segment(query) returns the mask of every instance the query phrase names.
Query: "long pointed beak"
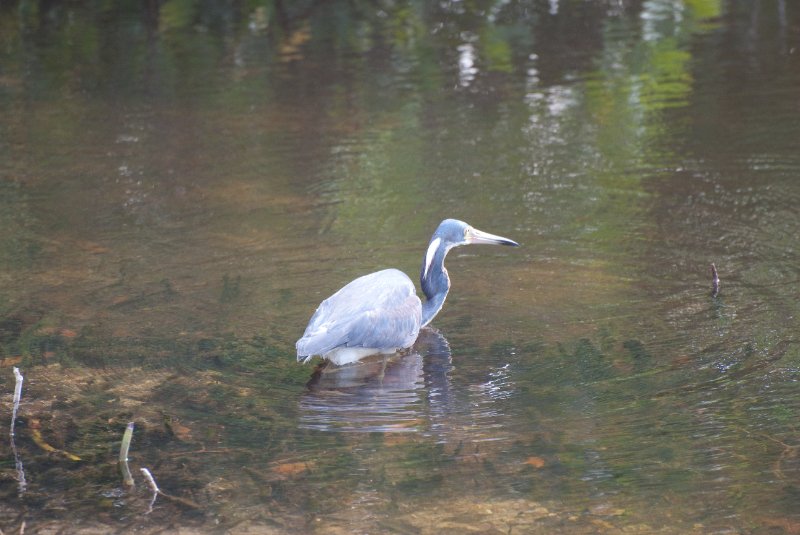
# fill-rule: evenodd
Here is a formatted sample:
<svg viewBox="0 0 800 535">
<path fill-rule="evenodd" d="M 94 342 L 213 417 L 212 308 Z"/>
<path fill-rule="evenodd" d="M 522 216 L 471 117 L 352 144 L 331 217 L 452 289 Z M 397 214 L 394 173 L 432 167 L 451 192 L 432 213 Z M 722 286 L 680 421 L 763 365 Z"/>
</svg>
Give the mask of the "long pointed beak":
<svg viewBox="0 0 800 535">
<path fill-rule="evenodd" d="M 507 238 L 495 235 L 470 227 L 466 232 L 465 241 L 468 244 L 490 244 L 497 245 L 518 246 L 520 245 L 516 242 Z"/>
</svg>

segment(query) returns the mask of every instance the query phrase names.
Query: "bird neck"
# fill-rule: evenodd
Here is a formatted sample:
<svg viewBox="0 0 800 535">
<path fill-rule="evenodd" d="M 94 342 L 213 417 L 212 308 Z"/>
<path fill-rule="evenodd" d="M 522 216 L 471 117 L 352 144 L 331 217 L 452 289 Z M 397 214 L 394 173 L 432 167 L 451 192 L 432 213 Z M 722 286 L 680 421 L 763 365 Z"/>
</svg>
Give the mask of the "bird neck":
<svg viewBox="0 0 800 535">
<path fill-rule="evenodd" d="M 450 247 L 441 246 L 439 241 L 432 240 L 424 258 L 420 278 L 421 287 L 426 297 L 426 301 L 422 305 L 422 319 L 421 326 L 427 326 L 442 308 L 450 287 L 450 280 L 443 261 Z"/>
</svg>

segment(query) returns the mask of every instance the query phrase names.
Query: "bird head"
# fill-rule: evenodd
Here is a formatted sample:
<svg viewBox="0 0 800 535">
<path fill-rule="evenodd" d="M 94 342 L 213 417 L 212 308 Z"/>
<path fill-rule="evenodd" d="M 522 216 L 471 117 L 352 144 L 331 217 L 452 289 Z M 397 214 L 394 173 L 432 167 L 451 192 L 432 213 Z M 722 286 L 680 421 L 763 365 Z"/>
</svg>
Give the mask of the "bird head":
<svg viewBox="0 0 800 535">
<path fill-rule="evenodd" d="M 444 258 L 450 249 L 457 246 L 472 244 L 486 244 L 518 246 L 518 242 L 479 230 L 462 221 L 454 219 L 445 219 L 440 224 L 432 236 L 424 260 L 421 278 L 424 285 L 432 266 L 436 263 L 444 272 L 443 264 Z"/>
<path fill-rule="evenodd" d="M 439 238 L 441 246 L 449 248 L 462 245 L 475 244 L 490 244 L 499 245 L 518 246 L 518 243 L 507 238 L 491 234 L 477 229 L 462 221 L 454 219 L 447 219 L 442 221 L 432 237 L 431 242 Z"/>
<path fill-rule="evenodd" d="M 470 244 L 488 244 L 518 246 L 515 241 L 475 229 L 463 221 L 452 219 L 442 221 L 432 236 L 424 257 L 420 277 L 421 287 L 427 299 L 423 307 L 422 325 L 427 325 L 440 310 L 449 291 L 450 283 L 447 271 L 444 265 L 444 259 L 450 249 L 458 246 Z"/>
</svg>

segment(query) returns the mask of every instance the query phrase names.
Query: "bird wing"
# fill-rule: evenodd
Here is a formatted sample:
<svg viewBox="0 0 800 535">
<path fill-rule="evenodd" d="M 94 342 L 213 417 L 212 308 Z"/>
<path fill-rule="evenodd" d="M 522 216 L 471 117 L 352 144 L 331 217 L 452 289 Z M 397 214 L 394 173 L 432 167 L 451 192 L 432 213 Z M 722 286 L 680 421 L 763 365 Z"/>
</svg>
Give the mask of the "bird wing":
<svg viewBox="0 0 800 535">
<path fill-rule="evenodd" d="M 359 277 L 322 302 L 311 319 L 302 338 L 296 344 L 298 358 L 315 355 L 323 355 L 335 348 L 344 346 L 383 349 L 403 348 L 412 345 L 419 331 L 421 319 L 421 304 L 411 280 L 399 270 L 390 269 Z"/>
</svg>

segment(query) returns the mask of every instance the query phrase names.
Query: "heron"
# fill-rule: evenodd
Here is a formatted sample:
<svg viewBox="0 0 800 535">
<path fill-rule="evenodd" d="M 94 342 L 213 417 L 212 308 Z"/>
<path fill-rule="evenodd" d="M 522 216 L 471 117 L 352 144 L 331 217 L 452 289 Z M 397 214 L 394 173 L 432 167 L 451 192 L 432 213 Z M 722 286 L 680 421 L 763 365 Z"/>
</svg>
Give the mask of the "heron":
<svg viewBox="0 0 800 535">
<path fill-rule="evenodd" d="M 390 354 L 412 347 L 421 328 L 429 324 L 442 308 L 450 288 L 450 280 L 444 262 L 447 253 L 454 247 L 470 244 L 519 245 L 513 240 L 481 231 L 460 220 L 444 219 L 432 235 L 424 255 L 420 275 L 421 288 L 426 298 L 425 302 L 421 301 L 410 278 L 400 270 L 390 268 L 366 275 L 353 280 L 321 303 L 311 318 L 303 335 L 296 344 L 298 362 L 306 363 L 316 355 L 338 366 L 355 363 L 368 356 L 379 354 Z"/>
</svg>

